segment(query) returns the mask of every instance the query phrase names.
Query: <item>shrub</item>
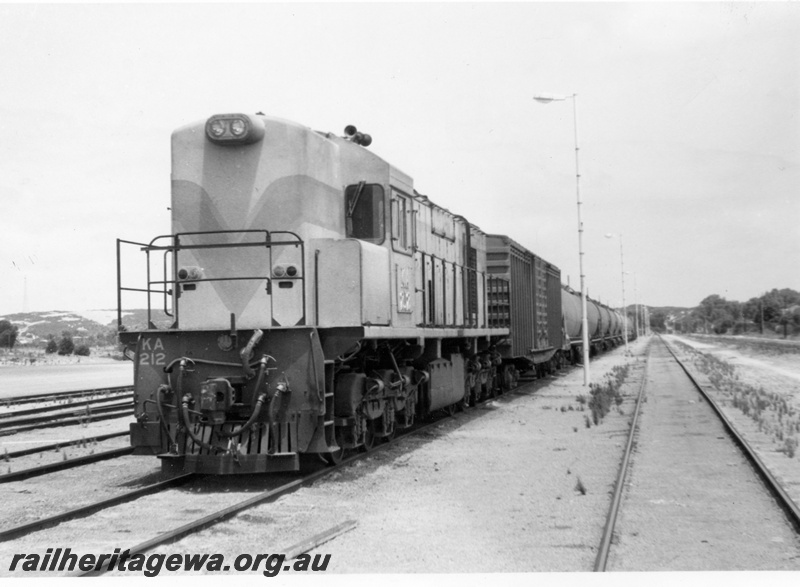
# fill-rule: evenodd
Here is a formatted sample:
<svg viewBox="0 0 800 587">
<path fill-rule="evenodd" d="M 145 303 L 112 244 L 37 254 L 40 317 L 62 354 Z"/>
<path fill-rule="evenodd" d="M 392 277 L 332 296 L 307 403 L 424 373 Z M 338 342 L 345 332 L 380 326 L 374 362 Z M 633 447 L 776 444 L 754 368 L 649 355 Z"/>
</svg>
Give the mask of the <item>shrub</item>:
<svg viewBox="0 0 800 587">
<path fill-rule="evenodd" d="M 59 355 L 69 355 L 74 352 L 75 346 L 71 336 L 64 335 L 58 344 L 58 351 L 57 351 Z"/>
<path fill-rule="evenodd" d="M 89 356 L 91 351 L 89 347 L 85 344 L 81 344 L 73 350 L 75 355 L 84 356 Z"/>
<path fill-rule="evenodd" d="M 794 458 L 798 443 L 796 438 L 791 436 L 787 436 L 785 440 L 784 445 L 784 451 L 788 458 Z"/>
</svg>

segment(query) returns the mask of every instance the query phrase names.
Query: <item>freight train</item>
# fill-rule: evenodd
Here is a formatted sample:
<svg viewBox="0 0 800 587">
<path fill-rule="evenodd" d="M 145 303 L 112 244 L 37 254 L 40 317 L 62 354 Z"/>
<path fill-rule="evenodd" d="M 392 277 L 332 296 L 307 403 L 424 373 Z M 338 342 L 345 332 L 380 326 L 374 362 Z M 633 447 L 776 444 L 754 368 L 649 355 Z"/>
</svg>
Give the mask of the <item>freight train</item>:
<svg viewBox="0 0 800 587">
<path fill-rule="evenodd" d="M 487 234 L 467 219 L 440 206 L 416 190 L 411 177 L 368 150 L 372 138 L 349 125 L 341 136 L 260 114 L 221 114 L 177 129 L 172 135 L 171 232 L 144 244 L 117 239 L 119 338 L 135 367 L 135 423 L 130 424 L 134 453 L 158 455 L 165 468 L 213 474 L 257 473 L 299 470 L 301 454 L 316 454 L 335 465 L 347 448 L 365 450 L 437 410 L 451 412 L 513 387 L 521 373 L 545 374 L 579 358 L 581 341 L 580 297 L 561 284 L 560 270 L 506 236 Z M 588 303 L 591 348 L 596 352 L 619 343 L 623 334 L 620 314 L 596 302 Z M 147 298 L 147 324 L 136 328 L 123 325 L 123 302 L 133 291 Z M 132 288 L 126 281 L 131 248 L 138 254 L 142 283 Z"/>
</svg>

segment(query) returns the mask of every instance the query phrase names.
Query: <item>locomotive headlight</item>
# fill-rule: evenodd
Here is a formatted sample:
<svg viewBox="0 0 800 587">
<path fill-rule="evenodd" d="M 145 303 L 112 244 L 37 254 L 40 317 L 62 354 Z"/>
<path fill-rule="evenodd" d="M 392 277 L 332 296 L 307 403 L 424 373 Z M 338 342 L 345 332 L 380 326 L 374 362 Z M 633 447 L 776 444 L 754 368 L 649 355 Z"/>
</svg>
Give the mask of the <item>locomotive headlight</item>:
<svg viewBox="0 0 800 587">
<path fill-rule="evenodd" d="M 207 121 L 205 127 L 206 135 L 209 140 L 220 145 L 250 144 L 260 141 L 265 133 L 264 121 L 260 117 L 243 114 L 222 114 L 210 117 Z"/>
<path fill-rule="evenodd" d="M 216 138 L 222 137 L 225 133 L 226 127 L 223 121 L 219 120 L 214 121 L 209 123 L 208 128 L 208 133 Z"/>
<path fill-rule="evenodd" d="M 247 129 L 247 127 L 244 121 L 240 119 L 235 119 L 231 122 L 230 127 L 231 133 L 235 136 L 240 137 L 244 135 Z"/>
<path fill-rule="evenodd" d="M 204 278 L 204 273 L 202 268 L 194 266 L 188 266 L 179 268 L 177 275 L 179 279 L 184 281 L 191 280 L 199 280 Z"/>
<path fill-rule="evenodd" d="M 291 264 L 287 265 L 283 264 L 281 265 L 277 265 L 273 267 L 272 272 L 273 277 L 278 278 L 282 278 L 286 277 L 291 278 L 298 276 L 298 270 L 296 266 Z"/>
</svg>

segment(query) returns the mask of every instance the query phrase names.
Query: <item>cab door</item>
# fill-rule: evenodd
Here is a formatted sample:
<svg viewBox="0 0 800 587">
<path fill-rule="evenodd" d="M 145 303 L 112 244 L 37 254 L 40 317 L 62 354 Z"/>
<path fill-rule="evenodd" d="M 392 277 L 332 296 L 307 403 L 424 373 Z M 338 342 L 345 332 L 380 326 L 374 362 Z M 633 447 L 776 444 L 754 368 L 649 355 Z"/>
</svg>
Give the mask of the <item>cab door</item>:
<svg viewBox="0 0 800 587">
<path fill-rule="evenodd" d="M 392 267 L 393 325 L 400 327 L 406 326 L 410 327 L 414 326 L 414 307 L 416 287 L 414 253 L 414 226 L 413 201 L 410 197 L 396 189 L 392 189 L 390 209 L 391 231 Z"/>
</svg>

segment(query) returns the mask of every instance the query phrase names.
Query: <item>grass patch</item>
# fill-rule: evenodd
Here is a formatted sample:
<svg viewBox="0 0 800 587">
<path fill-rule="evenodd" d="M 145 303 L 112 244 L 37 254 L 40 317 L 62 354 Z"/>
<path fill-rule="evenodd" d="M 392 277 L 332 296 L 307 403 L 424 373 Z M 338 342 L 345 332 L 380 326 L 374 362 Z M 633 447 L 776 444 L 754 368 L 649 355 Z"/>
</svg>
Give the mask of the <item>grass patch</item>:
<svg viewBox="0 0 800 587">
<path fill-rule="evenodd" d="M 716 390 L 722 394 L 723 403 L 734 407 L 753 420 L 761 432 L 772 437 L 774 443 L 782 443 L 776 451 L 784 453 L 788 458 L 794 458 L 798 444 L 797 434 L 800 430 L 800 415 L 782 394 L 767 391 L 761 386 L 757 387 L 743 382 L 736 371 L 736 367 L 708 353 L 704 353 L 680 341 L 676 341 L 684 355 L 688 355 L 693 366 L 705 375 Z"/>
</svg>

